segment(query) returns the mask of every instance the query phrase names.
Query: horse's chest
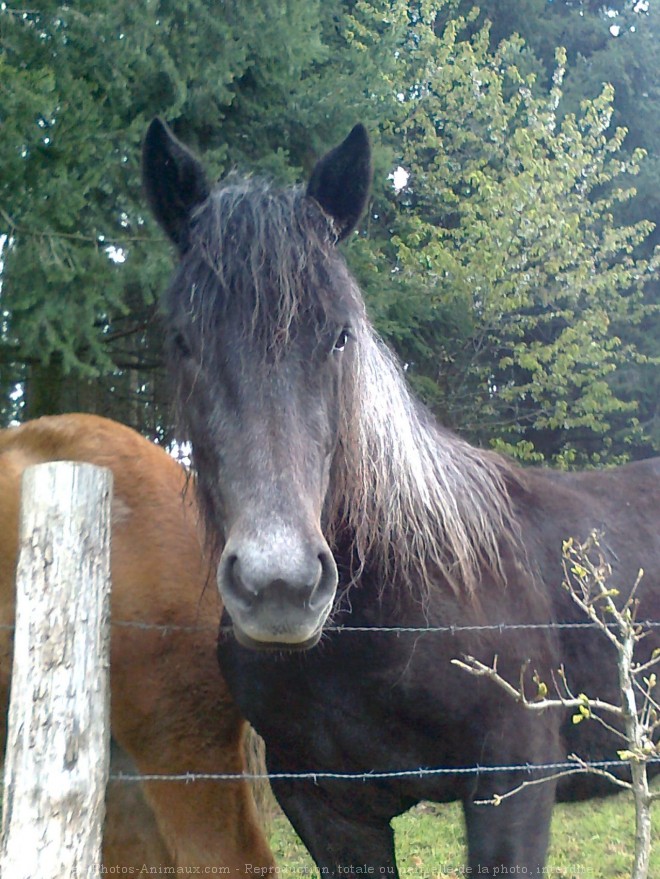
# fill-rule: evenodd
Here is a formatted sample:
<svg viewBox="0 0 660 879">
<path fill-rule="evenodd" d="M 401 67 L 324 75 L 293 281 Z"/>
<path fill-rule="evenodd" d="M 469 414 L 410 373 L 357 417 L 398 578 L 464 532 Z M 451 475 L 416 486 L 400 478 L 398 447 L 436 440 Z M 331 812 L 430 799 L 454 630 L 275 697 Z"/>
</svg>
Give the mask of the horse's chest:
<svg viewBox="0 0 660 879">
<path fill-rule="evenodd" d="M 381 770 L 447 760 L 461 735 L 461 714 L 465 712 L 456 697 L 465 691 L 447 657 L 434 656 L 432 661 L 412 642 L 405 644 L 397 635 L 342 633 L 306 654 L 258 655 L 247 653 L 237 646 L 229 646 L 221 657 L 223 670 L 244 714 L 270 744 L 274 743 L 288 758 L 310 769 L 326 766 L 343 767 L 346 771 Z"/>
</svg>

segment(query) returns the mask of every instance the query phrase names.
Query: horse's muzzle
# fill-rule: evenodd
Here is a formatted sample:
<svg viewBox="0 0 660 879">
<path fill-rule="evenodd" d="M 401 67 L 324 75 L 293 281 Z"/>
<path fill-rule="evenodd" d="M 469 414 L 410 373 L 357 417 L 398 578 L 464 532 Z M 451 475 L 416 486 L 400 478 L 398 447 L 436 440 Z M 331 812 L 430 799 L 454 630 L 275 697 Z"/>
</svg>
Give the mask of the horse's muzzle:
<svg viewBox="0 0 660 879">
<path fill-rule="evenodd" d="M 338 579 L 336 563 L 323 538 L 303 544 L 299 541 L 283 540 L 281 533 L 267 541 L 229 539 L 220 560 L 218 571 L 218 585 L 223 602 L 232 620 L 237 640 L 245 646 L 254 649 L 308 649 L 317 643 L 334 601 Z"/>
</svg>

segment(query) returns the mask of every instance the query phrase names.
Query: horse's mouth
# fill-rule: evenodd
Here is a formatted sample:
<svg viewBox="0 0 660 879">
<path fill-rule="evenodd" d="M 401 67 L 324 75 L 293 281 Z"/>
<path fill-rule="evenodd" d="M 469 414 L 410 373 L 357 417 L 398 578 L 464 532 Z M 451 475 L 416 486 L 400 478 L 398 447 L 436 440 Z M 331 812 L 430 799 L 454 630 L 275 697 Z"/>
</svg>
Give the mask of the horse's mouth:
<svg viewBox="0 0 660 879">
<path fill-rule="evenodd" d="M 233 627 L 233 632 L 236 639 L 241 646 L 260 652 L 299 652 L 308 650 L 312 648 L 319 642 L 322 632 L 322 626 L 309 638 L 303 641 L 297 642 L 291 642 L 284 640 L 274 640 L 272 641 L 255 639 L 248 635 L 238 626 L 234 622 Z"/>
</svg>

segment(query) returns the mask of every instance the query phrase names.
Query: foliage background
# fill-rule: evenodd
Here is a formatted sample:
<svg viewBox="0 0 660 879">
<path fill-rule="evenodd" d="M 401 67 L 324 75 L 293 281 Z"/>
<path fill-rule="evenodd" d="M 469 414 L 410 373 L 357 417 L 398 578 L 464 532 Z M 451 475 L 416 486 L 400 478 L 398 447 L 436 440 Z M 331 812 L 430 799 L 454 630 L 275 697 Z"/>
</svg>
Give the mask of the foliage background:
<svg viewBox="0 0 660 879">
<path fill-rule="evenodd" d="M 463 0 L 179 0 L 38 2 L 26 7 L 0 2 L 0 233 L 3 242 L 0 302 L 0 421 L 76 409 L 108 414 L 164 441 L 172 436 L 167 384 L 162 368 L 157 299 L 172 265 L 169 249 L 147 214 L 138 177 L 141 135 L 154 114 L 168 119 L 178 136 L 201 153 L 216 178 L 234 166 L 290 182 L 306 178 L 318 157 L 362 119 L 374 140 L 376 173 L 371 207 L 345 251 L 379 329 L 397 350 L 416 389 L 445 422 L 482 445 L 494 445 L 522 459 L 569 466 L 643 457 L 660 448 L 660 345 L 657 270 L 659 67 L 660 12 L 656 1 L 484 0 L 479 11 Z M 397 192 L 388 176 L 400 164 L 409 174 L 407 186 Z"/>
</svg>

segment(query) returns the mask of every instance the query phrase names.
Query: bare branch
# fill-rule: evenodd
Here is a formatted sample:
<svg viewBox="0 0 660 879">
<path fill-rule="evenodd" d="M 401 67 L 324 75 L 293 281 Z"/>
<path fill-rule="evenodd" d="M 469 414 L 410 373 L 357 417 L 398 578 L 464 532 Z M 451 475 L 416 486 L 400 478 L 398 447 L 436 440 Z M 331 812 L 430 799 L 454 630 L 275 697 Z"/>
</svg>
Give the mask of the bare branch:
<svg viewBox="0 0 660 879">
<path fill-rule="evenodd" d="M 521 689 L 517 689 L 507 681 L 497 671 L 495 662 L 492 666 L 488 666 L 471 655 L 464 655 L 463 660 L 455 659 L 450 660 L 453 664 L 477 677 L 485 677 L 493 681 L 512 697 L 517 702 L 534 711 L 542 711 L 552 708 L 574 708 L 587 707 L 591 709 L 603 710 L 619 717 L 623 717 L 623 711 L 619 706 L 597 699 L 589 699 L 585 696 L 553 699 L 544 698 L 529 700 Z"/>
<path fill-rule="evenodd" d="M 565 777 L 583 773 L 596 774 L 605 777 L 613 783 L 627 790 L 632 790 L 632 785 L 604 770 L 585 763 L 573 755 L 568 759 L 575 759 L 580 764 L 573 769 L 566 770 L 539 778 L 524 781 L 514 788 L 500 795 L 496 794 L 492 798 L 483 800 L 475 800 L 475 805 L 492 805 L 497 806 L 503 801 L 519 793 L 525 788 L 555 780 Z M 660 799 L 660 791 L 656 796 Z"/>
</svg>

